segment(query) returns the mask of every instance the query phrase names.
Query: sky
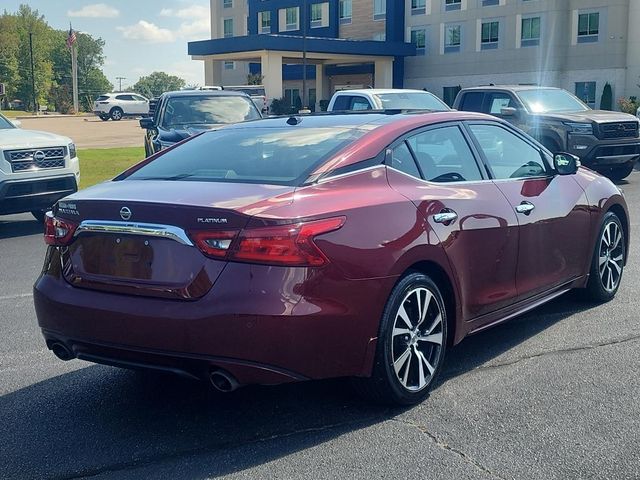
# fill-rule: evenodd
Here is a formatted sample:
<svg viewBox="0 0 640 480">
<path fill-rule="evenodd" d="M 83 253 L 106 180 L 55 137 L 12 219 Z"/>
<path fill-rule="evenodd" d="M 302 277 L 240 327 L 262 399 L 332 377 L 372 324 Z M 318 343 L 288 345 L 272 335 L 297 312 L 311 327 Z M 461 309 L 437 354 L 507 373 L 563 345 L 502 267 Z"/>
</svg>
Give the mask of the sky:
<svg viewBox="0 0 640 480">
<path fill-rule="evenodd" d="M 54 28 L 68 30 L 70 21 L 74 30 L 88 33 L 105 41 L 104 53 L 106 58 L 103 68 L 105 75 L 117 90 L 119 83 L 115 77 L 127 77 L 122 82 L 123 90 L 132 85 L 142 76 L 155 71 L 162 71 L 184 78 L 188 84 L 204 84 L 204 69 L 202 61 L 191 60 L 187 53 L 187 42 L 210 38 L 210 8 L 208 0 L 106 0 L 102 1 L 80 0 L 0 0 L 1 10 L 16 11 L 21 3 L 25 3 L 45 16 L 46 21 Z"/>
</svg>

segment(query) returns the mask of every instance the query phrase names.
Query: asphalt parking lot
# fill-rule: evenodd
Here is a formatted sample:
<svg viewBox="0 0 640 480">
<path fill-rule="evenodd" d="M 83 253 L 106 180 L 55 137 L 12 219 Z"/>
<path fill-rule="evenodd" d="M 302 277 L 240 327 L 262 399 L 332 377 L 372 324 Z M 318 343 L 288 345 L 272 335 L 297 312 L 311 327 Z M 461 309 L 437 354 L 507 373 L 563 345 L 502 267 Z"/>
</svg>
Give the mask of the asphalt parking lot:
<svg viewBox="0 0 640 480">
<path fill-rule="evenodd" d="M 23 129 L 40 130 L 66 136 L 72 139 L 79 148 L 102 148 L 143 146 L 144 132 L 139 126 L 138 119 L 126 118 L 115 122 L 110 120 L 105 122 L 95 116 L 57 117 L 44 115 L 37 118 L 26 118 L 20 119 Z"/>
<path fill-rule="evenodd" d="M 353 395 L 345 381 L 338 380 L 274 387 L 246 387 L 226 396 L 211 392 L 202 385 L 169 376 L 127 371 L 77 361 L 60 362 L 46 349 L 36 324 L 30 289 L 41 268 L 44 252 L 40 226 L 27 214 L 0 218 L 0 479 L 138 479 L 147 478 L 202 479 L 219 476 L 234 478 L 338 478 L 557 479 L 577 478 L 620 479 L 640 478 L 640 301 L 637 294 L 640 277 L 640 227 L 637 214 L 640 203 L 640 171 L 635 171 L 623 185 L 632 217 L 632 242 L 629 261 L 618 296 L 609 305 L 584 305 L 577 295 L 569 294 L 525 316 L 467 339 L 449 353 L 445 370 L 430 398 L 412 409 L 391 409 L 368 405 Z"/>
</svg>

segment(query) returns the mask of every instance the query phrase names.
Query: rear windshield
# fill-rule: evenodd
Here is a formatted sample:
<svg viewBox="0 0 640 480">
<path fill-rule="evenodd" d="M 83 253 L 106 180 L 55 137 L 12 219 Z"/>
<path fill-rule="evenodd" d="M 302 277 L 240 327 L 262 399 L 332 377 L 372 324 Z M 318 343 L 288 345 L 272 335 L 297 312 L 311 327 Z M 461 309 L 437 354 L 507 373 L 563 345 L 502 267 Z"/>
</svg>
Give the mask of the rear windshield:
<svg viewBox="0 0 640 480">
<path fill-rule="evenodd" d="M 447 111 L 451 109 L 442 101 L 433 94 L 427 92 L 421 93 L 417 92 L 399 93 L 387 93 L 377 95 L 381 102 L 383 109 L 435 110 L 436 111 Z"/>
<path fill-rule="evenodd" d="M 315 168 L 351 142 L 365 134 L 366 130 L 349 127 L 305 128 L 266 128 L 254 127 L 223 129 L 204 133 L 165 153 L 133 173 L 126 178 L 134 180 L 180 180 L 288 185 L 300 185 Z"/>
<path fill-rule="evenodd" d="M 166 128 L 173 128 L 180 125 L 215 124 L 228 124 L 261 118 L 260 114 L 253 103 L 248 98 L 239 96 L 179 96 L 168 99 L 162 119 L 162 126 Z"/>
<path fill-rule="evenodd" d="M 523 90 L 516 93 L 524 103 L 530 112 L 535 113 L 546 113 L 577 112 L 591 109 L 583 103 L 576 97 L 564 90 L 556 89 L 533 89 L 529 90 Z"/>
</svg>

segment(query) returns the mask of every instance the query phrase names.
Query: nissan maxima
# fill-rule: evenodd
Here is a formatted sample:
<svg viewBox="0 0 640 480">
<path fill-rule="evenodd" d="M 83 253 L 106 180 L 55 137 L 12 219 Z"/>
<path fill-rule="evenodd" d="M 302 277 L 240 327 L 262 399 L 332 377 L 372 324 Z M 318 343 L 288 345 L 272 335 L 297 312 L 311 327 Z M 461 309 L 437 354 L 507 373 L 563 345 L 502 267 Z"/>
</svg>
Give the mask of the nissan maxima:
<svg viewBox="0 0 640 480">
<path fill-rule="evenodd" d="M 490 116 L 465 111 L 392 115 L 380 113 L 273 118 L 238 124 L 200 134 L 145 160 L 111 180 L 61 199 L 46 217 L 45 240 L 48 245 L 43 271 L 33 287 L 36 312 L 47 346 L 63 361 L 74 358 L 121 367 L 158 369 L 212 382 L 218 390 L 229 391 L 246 384 L 274 384 L 332 377 L 353 377 L 355 386 L 374 401 L 411 405 L 425 398 L 443 364 L 447 349 L 467 336 L 517 316 L 576 288 L 592 303 L 613 299 L 620 285 L 629 245 L 629 219 L 622 192 L 607 179 L 583 167 L 573 155 L 550 151 L 509 124 Z"/>
</svg>

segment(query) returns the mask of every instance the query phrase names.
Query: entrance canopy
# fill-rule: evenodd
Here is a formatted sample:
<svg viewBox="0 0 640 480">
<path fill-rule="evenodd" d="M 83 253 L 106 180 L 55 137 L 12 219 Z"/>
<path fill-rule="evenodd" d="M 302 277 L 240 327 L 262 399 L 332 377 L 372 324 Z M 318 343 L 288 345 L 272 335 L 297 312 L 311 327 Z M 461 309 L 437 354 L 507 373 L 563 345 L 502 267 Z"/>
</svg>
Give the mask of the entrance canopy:
<svg viewBox="0 0 640 480">
<path fill-rule="evenodd" d="M 299 36 L 261 34 L 248 36 L 214 39 L 188 43 L 188 52 L 194 60 L 237 61 L 260 63 L 266 92 L 268 98 L 279 98 L 282 94 L 282 65 L 287 64 L 298 64 L 302 62 L 305 39 Z M 376 88 L 389 88 L 393 87 L 394 65 L 401 65 L 405 56 L 416 55 L 415 44 L 400 42 L 387 42 L 368 40 L 351 40 L 331 38 L 306 37 L 307 63 L 316 65 L 316 90 L 323 92 L 324 65 L 331 65 L 370 63 L 374 64 L 374 79 Z"/>
</svg>

